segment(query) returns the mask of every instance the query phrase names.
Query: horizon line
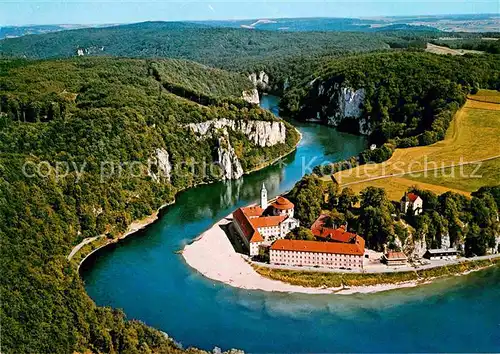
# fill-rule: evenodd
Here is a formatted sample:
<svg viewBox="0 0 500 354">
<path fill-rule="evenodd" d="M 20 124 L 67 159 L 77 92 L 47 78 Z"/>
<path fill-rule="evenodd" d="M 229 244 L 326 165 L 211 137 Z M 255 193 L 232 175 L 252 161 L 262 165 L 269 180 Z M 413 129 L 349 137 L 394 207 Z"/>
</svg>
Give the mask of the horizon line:
<svg viewBox="0 0 500 354">
<path fill-rule="evenodd" d="M 488 15 L 500 19 L 500 14 L 487 12 L 485 13 L 457 13 L 437 14 L 415 15 L 398 15 L 394 16 L 386 15 L 362 16 L 358 17 L 347 17 L 325 16 L 312 16 L 290 17 L 267 17 L 245 18 L 211 19 L 189 20 L 146 20 L 134 22 L 84 23 L 52 23 L 36 24 L 32 23 L 16 25 L 12 24 L 0 24 L 0 29 L 7 27 L 18 27 L 41 26 L 86 26 L 90 27 L 95 26 L 116 26 L 134 24 L 152 22 L 188 23 L 207 22 L 246 21 L 264 20 L 311 19 L 348 19 L 369 20 L 380 19 L 403 18 L 418 18 L 452 16 L 483 16 Z"/>
</svg>

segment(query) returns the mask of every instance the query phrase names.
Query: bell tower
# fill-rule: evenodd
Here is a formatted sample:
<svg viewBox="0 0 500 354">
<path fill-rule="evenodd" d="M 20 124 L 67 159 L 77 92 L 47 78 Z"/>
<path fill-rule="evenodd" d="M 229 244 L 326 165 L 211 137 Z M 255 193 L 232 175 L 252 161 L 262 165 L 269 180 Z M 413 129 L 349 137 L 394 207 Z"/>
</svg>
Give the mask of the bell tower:
<svg viewBox="0 0 500 354">
<path fill-rule="evenodd" d="M 261 196 L 260 205 L 263 210 L 267 209 L 268 203 L 267 195 L 267 191 L 265 187 L 264 182 L 261 189 Z"/>
</svg>

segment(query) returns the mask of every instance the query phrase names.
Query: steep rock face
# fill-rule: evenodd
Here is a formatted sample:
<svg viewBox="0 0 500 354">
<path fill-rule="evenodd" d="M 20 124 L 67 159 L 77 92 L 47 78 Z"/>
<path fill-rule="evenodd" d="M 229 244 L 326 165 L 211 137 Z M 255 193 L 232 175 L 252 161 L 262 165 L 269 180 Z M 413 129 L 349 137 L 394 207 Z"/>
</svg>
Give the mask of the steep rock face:
<svg viewBox="0 0 500 354">
<path fill-rule="evenodd" d="M 450 237 L 448 233 L 441 235 L 441 248 L 443 248 L 447 249 L 451 247 L 451 242 Z"/>
<path fill-rule="evenodd" d="M 369 121 L 363 117 L 362 105 L 365 98 L 365 90 L 362 88 L 357 90 L 347 87 L 340 87 L 337 83 L 334 87 L 334 92 L 330 99 L 332 106 L 337 108 L 333 110 L 333 114 L 327 117 L 327 121 L 329 125 L 337 126 L 346 118 L 356 119 L 358 122 L 358 129 L 361 134 L 368 135 L 372 132 Z"/>
<path fill-rule="evenodd" d="M 495 245 L 491 251 L 492 254 L 495 254 L 500 253 L 500 234 L 497 234 L 495 237 Z"/>
<path fill-rule="evenodd" d="M 285 143 L 286 137 L 286 127 L 282 122 L 274 121 L 256 121 L 234 120 L 222 118 L 224 119 L 212 120 L 199 123 L 191 123 L 186 126 L 202 137 L 204 137 L 211 133 L 212 130 L 216 130 L 226 128 L 243 133 L 246 137 L 256 145 L 262 147 L 269 147 L 281 143 Z"/>
<path fill-rule="evenodd" d="M 155 181 L 160 182 L 163 178 L 170 182 L 172 167 L 169 160 L 169 156 L 168 152 L 164 149 L 156 149 L 152 155 L 149 161 L 148 175 Z"/>
<path fill-rule="evenodd" d="M 254 86 L 264 90 L 268 88 L 269 84 L 269 76 L 263 71 L 262 71 L 257 74 L 258 73 L 251 73 L 248 78 L 252 82 Z"/>
<path fill-rule="evenodd" d="M 366 92 L 364 88 L 355 89 L 338 83 L 328 84 L 315 79 L 308 84 L 312 87 L 312 94 L 318 97 L 316 101 L 318 106 L 312 120 L 324 120 L 328 125 L 339 126 L 344 120 L 348 119 L 356 121 L 358 125 L 357 130 L 364 135 L 370 135 L 373 130 L 368 117 L 363 116 L 363 106 L 366 96 Z"/>
<path fill-rule="evenodd" d="M 217 162 L 222 170 L 222 179 L 224 180 L 239 179 L 243 174 L 243 169 L 239 160 L 233 148 L 230 143 L 226 130 L 224 134 L 218 138 L 217 157 Z"/>
<path fill-rule="evenodd" d="M 260 104 L 260 100 L 258 91 L 255 87 L 254 89 L 247 91 L 243 91 L 242 94 L 242 98 L 249 103 L 258 105 Z"/>
<path fill-rule="evenodd" d="M 420 239 L 415 240 L 413 235 L 412 235 L 407 238 L 407 239 L 404 246 L 404 252 L 409 258 L 410 259 L 419 259 L 423 257 L 427 250 L 427 244 L 426 246 L 425 236 Z"/>
</svg>

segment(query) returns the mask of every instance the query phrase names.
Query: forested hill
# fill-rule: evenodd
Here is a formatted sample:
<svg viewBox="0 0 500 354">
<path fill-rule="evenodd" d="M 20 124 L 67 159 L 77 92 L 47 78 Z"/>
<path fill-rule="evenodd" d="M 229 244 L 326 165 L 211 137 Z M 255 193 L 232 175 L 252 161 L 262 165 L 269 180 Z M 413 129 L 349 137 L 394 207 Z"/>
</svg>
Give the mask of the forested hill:
<svg viewBox="0 0 500 354">
<path fill-rule="evenodd" d="M 299 83 L 287 90 L 282 101 L 283 106 L 290 114 L 302 119 L 318 119 L 356 133 L 362 132 L 369 135 L 374 143 L 381 144 L 390 140 L 400 147 L 430 144 L 442 139 L 455 112 L 465 101 L 467 95 L 481 88 L 500 89 L 500 57 L 496 55 L 478 55 L 458 57 L 442 56 L 421 52 L 402 51 L 402 52 L 361 54 L 328 60 L 324 60 L 324 65 L 310 73 Z"/>
<path fill-rule="evenodd" d="M 66 258 L 73 246 L 86 237 L 105 235 L 111 239 L 123 233 L 132 221 L 149 215 L 162 205 L 172 201 L 176 192 L 199 183 L 208 183 L 221 178 L 221 166 L 206 171 L 206 164 L 223 160 L 222 153 L 245 171 L 291 150 L 297 142 L 297 133 L 286 124 L 278 121 L 271 113 L 224 95 L 237 92 L 246 84 L 231 74 L 216 72 L 188 62 L 106 58 L 77 58 L 57 61 L 0 61 L 0 228 L 2 261 L 0 267 L 2 353 L 152 353 L 173 353 L 181 351 L 159 332 L 136 321 L 126 321 L 122 312 L 96 306 L 86 294 L 76 266 Z M 286 139 L 268 147 L 259 146 L 241 131 L 214 129 L 204 136 L 195 133 L 185 124 L 221 120 L 244 124 L 284 124 L 287 130 Z M 224 97 L 203 105 L 172 93 L 164 87 L 165 81 L 189 88 L 191 92 L 211 93 L 215 97 Z M 189 71 L 192 81 L 179 81 Z"/>
<path fill-rule="evenodd" d="M 121 60 L 106 58 L 75 58 L 70 60 L 30 62 L 25 60 L 3 61 L 0 70 L 3 77 L 1 90 L 2 102 L 1 110 L 15 119 L 26 121 L 50 120 L 58 117 L 72 105 L 79 107 L 99 107 L 112 106 L 116 108 L 127 104 L 132 105 L 136 99 L 138 109 L 143 108 L 141 104 L 160 93 L 159 86 L 176 95 L 200 103 L 217 103 L 217 101 L 228 101 L 241 106 L 246 104 L 242 101 L 242 92 L 253 87 L 250 81 L 242 75 L 211 68 L 196 63 L 183 60 L 153 60 L 147 61 Z M 138 87 L 147 88 L 145 92 L 137 93 Z"/>
<path fill-rule="evenodd" d="M 335 32 L 298 32 L 254 31 L 245 29 L 217 28 L 187 23 L 148 22 L 103 28 L 82 29 L 39 35 L 32 35 L 8 39 L 0 41 L 0 55 L 6 57 L 49 58 L 77 56 L 79 48 L 82 55 L 97 56 L 112 56 L 154 58 L 162 57 L 190 59 L 202 63 L 227 68 L 243 67 L 246 62 L 266 58 L 276 59 L 293 55 L 338 52 L 366 51 L 390 48 L 386 42 L 391 38 L 382 35 L 363 33 Z"/>
</svg>

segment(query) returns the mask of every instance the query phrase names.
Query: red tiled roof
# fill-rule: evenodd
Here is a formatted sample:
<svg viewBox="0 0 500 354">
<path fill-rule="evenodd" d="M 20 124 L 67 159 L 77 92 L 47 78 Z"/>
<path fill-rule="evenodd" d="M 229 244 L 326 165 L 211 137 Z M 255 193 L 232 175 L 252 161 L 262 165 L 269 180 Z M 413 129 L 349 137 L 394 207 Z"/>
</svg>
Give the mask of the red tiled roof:
<svg viewBox="0 0 500 354">
<path fill-rule="evenodd" d="M 268 217 L 264 217 L 254 218 L 250 219 L 250 223 L 251 223 L 253 227 L 257 228 L 268 227 L 279 226 L 281 222 L 282 222 L 288 217 L 286 216 L 266 216 Z"/>
<path fill-rule="evenodd" d="M 244 212 L 244 208 L 238 208 L 233 214 L 233 218 L 238 224 L 242 230 L 244 235 L 249 242 L 260 242 L 265 241 L 260 234 L 253 226 L 250 220 Z"/>
<path fill-rule="evenodd" d="M 396 252 L 390 251 L 386 254 L 385 255 L 386 259 L 391 260 L 407 260 L 407 259 L 406 255 L 402 252 Z"/>
<path fill-rule="evenodd" d="M 264 209 L 263 209 L 259 206 L 249 206 L 251 207 L 247 207 L 241 208 L 244 214 L 248 216 L 250 218 L 255 217 L 259 217 L 264 213 Z"/>
<path fill-rule="evenodd" d="M 280 196 L 276 200 L 272 205 L 272 207 L 273 207 L 280 210 L 287 210 L 292 209 L 294 208 L 294 204 L 289 201 L 289 200 L 285 198 Z"/>
<path fill-rule="evenodd" d="M 312 224 L 311 230 L 314 236 L 318 238 L 340 242 L 347 243 L 352 242 L 357 235 L 353 233 L 347 232 L 344 226 L 336 229 L 324 227 L 325 219 L 329 216 L 323 214 Z"/>
<path fill-rule="evenodd" d="M 337 243 L 316 241 L 296 240 L 281 239 L 274 242 L 270 249 L 272 250 L 298 251 L 305 252 L 322 253 L 341 254 L 362 256 L 364 253 L 364 239 L 358 236 L 357 237 L 357 243 Z"/>
<path fill-rule="evenodd" d="M 417 194 L 413 193 L 408 193 L 407 196 L 408 200 L 412 201 L 410 202 L 415 202 L 416 200 L 419 196 Z"/>
</svg>

